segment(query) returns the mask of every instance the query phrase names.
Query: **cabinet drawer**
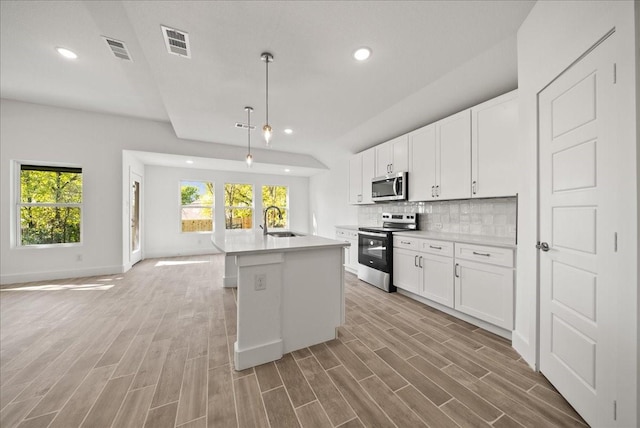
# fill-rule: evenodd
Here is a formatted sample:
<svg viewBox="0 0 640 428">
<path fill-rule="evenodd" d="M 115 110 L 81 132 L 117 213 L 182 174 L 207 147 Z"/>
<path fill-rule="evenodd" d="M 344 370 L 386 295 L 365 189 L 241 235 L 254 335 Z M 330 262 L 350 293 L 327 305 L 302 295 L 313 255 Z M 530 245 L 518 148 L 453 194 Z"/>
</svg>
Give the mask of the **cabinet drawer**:
<svg viewBox="0 0 640 428">
<path fill-rule="evenodd" d="M 455 243 L 455 257 L 458 259 L 462 259 L 485 263 L 512 268 L 514 265 L 514 256 L 513 249 L 496 247 L 491 247 L 468 244 L 463 244 Z"/>
<path fill-rule="evenodd" d="M 449 257 L 453 257 L 454 251 L 454 246 L 453 242 L 442 241 L 426 240 L 420 240 L 420 246 L 419 250 L 426 253 L 440 255 Z"/>
<path fill-rule="evenodd" d="M 393 236 L 393 248 L 401 248 L 414 250 L 419 251 L 421 248 L 422 239 L 402 236 Z"/>
</svg>

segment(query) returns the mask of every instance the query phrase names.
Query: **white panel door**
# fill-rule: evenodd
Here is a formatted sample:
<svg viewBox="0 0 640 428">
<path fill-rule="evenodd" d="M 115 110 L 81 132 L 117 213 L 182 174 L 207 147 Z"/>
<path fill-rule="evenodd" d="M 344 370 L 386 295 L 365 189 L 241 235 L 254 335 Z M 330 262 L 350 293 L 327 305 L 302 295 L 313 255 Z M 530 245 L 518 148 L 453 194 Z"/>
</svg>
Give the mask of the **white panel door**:
<svg viewBox="0 0 640 428">
<path fill-rule="evenodd" d="M 387 174 L 391 173 L 392 164 L 393 160 L 393 154 L 391 141 L 375 146 L 376 164 L 375 175 L 376 177 L 383 176 Z"/>
<path fill-rule="evenodd" d="M 412 132 L 409 136 L 409 153 L 410 163 L 408 179 L 408 193 L 410 201 L 425 201 L 435 199 L 436 173 L 436 126 L 433 124 L 424 127 Z"/>
<path fill-rule="evenodd" d="M 404 172 L 408 171 L 409 166 L 408 149 L 408 135 L 406 134 L 391 140 L 392 150 L 392 157 L 391 172 L 395 173 L 400 172 Z"/>
<path fill-rule="evenodd" d="M 518 142 L 518 110 L 517 91 L 513 91 L 472 108 L 472 197 L 482 197 L 513 196 L 517 194 L 518 168 L 516 161 Z"/>
<path fill-rule="evenodd" d="M 142 259 L 141 242 L 142 244 L 142 213 L 141 209 L 142 197 L 142 177 L 134 172 L 130 172 L 130 178 L 130 231 L 130 261 L 132 265 L 138 262 Z"/>
<path fill-rule="evenodd" d="M 419 261 L 419 265 L 421 265 L 423 270 L 422 291 L 419 293 L 424 297 L 449 307 L 453 308 L 454 304 L 454 293 L 453 258 L 423 253 Z"/>
<path fill-rule="evenodd" d="M 616 155 L 614 90 L 613 35 L 562 74 L 539 94 L 540 238 L 542 242 L 540 254 L 540 369 L 589 424 L 595 426 L 613 426 L 616 342 L 617 327 L 615 310 L 616 286 L 614 216 L 616 187 L 614 183 L 616 171 L 615 160 Z"/>
<path fill-rule="evenodd" d="M 437 174 L 439 181 L 436 186 L 436 194 L 439 199 L 453 199 L 470 198 L 471 194 L 471 117 L 470 110 L 465 110 L 440 121 L 436 123 L 438 130 L 437 134 L 440 166 Z"/>
</svg>

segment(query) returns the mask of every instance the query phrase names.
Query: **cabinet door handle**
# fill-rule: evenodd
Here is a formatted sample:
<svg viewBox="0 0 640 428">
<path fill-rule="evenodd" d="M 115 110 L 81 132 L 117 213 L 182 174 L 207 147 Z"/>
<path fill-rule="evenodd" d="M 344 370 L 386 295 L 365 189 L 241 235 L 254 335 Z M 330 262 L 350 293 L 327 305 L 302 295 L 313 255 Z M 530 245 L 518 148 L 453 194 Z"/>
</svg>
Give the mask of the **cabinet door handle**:
<svg viewBox="0 0 640 428">
<path fill-rule="evenodd" d="M 432 186 L 431 191 L 432 189 L 431 196 L 434 197 L 435 197 L 435 192 L 434 194 L 435 190 L 435 186 Z"/>
<path fill-rule="evenodd" d="M 422 261 L 423 257 L 421 256 L 419 256 L 418 263 L 418 267 L 423 268 Z"/>
<path fill-rule="evenodd" d="M 472 194 L 474 194 L 474 196 L 477 192 L 477 182 L 474 180 L 472 183 Z"/>
<path fill-rule="evenodd" d="M 443 250 L 442 249 L 442 247 L 440 246 L 434 246 L 430 245 L 429 247 L 433 249 Z"/>
<path fill-rule="evenodd" d="M 418 263 L 417 261 L 418 255 L 415 255 L 414 258 L 414 266 L 417 267 L 418 267 Z"/>
<path fill-rule="evenodd" d="M 403 244 L 409 244 L 410 246 L 411 242 L 409 241 L 402 241 L 401 239 L 400 243 Z"/>
<path fill-rule="evenodd" d="M 473 254 L 475 255 L 489 257 L 492 255 L 489 253 L 481 253 L 474 251 L 473 250 Z"/>
<path fill-rule="evenodd" d="M 438 184 L 436 187 L 436 197 L 439 197 L 440 195 L 440 187 Z"/>
<path fill-rule="evenodd" d="M 460 277 L 458 273 L 458 270 L 459 264 L 456 263 L 454 267 L 454 274 L 456 278 L 459 278 Z"/>
</svg>

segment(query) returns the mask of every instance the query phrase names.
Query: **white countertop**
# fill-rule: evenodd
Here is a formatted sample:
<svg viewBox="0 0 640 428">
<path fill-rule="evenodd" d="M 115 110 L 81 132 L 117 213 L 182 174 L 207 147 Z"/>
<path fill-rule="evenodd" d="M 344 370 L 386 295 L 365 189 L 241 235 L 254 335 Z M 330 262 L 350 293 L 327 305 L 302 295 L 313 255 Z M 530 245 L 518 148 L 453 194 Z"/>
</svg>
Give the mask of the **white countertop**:
<svg viewBox="0 0 640 428">
<path fill-rule="evenodd" d="M 357 231 L 359 230 L 359 226 L 355 225 L 338 225 L 334 227 L 337 229 L 344 229 Z"/>
<path fill-rule="evenodd" d="M 413 231 L 411 232 L 394 232 L 394 235 L 420 238 L 455 242 L 471 244 L 494 246 L 509 248 L 517 248 L 514 238 L 501 237 L 481 235 L 477 235 L 439 232 L 421 231 Z"/>
<path fill-rule="evenodd" d="M 213 245 L 218 249 L 228 255 L 234 255 L 255 253 L 276 252 L 295 251 L 334 247 L 345 247 L 351 245 L 347 242 L 330 239 L 313 235 L 308 235 L 292 237 L 283 237 L 265 236 L 262 231 L 257 231 L 236 231 L 226 232 L 223 240 L 217 240 L 214 233 L 212 237 Z M 277 228 L 274 232 L 282 231 Z"/>
</svg>

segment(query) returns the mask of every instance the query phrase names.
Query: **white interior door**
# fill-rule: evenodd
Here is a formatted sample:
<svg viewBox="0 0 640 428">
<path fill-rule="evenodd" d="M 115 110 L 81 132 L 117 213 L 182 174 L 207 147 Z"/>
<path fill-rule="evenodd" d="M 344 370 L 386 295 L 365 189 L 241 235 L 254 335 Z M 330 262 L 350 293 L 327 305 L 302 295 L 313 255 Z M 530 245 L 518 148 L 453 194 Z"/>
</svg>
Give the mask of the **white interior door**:
<svg viewBox="0 0 640 428">
<path fill-rule="evenodd" d="M 130 260 L 132 265 L 140 261 L 142 257 L 141 246 L 142 233 L 141 222 L 141 203 L 142 177 L 134 172 L 131 172 L 130 201 L 130 206 L 131 210 L 130 215 Z"/>
<path fill-rule="evenodd" d="M 618 329 L 616 325 L 615 297 L 617 292 L 615 246 L 616 147 L 615 130 L 613 35 L 584 56 L 539 93 L 539 134 L 540 238 L 542 242 L 540 254 L 540 369 L 589 424 L 596 426 L 612 426 L 614 422 L 614 404 L 616 337 Z"/>
</svg>

